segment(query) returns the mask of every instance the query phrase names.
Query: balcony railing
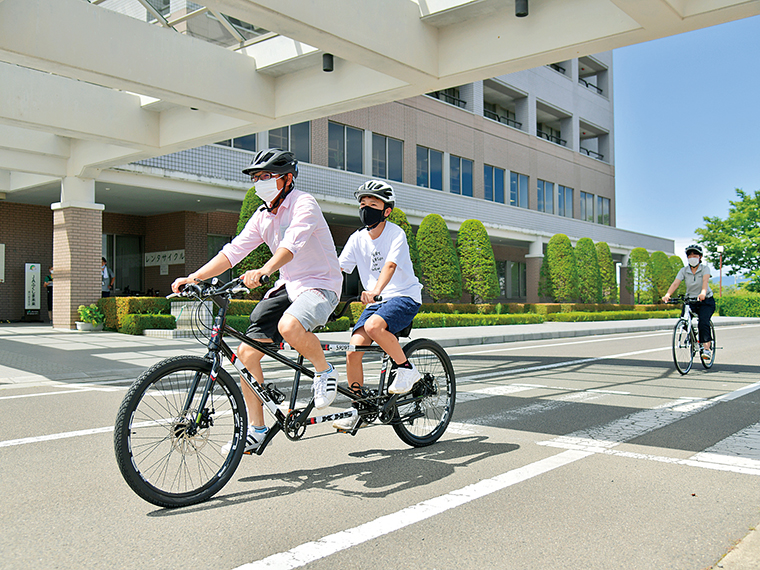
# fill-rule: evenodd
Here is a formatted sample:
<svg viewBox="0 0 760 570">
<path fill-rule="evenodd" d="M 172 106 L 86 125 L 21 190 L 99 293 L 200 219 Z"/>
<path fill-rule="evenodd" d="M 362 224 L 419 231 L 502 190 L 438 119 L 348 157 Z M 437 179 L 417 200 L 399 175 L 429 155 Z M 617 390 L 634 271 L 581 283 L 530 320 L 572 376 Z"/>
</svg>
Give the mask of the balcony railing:
<svg viewBox="0 0 760 570">
<path fill-rule="evenodd" d="M 594 151 L 587 149 L 583 147 L 580 147 L 580 151 L 586 154 L 591 157 L 599 160 L 602 161 L 604 160 L 604 155 Z"/>
<path fill-rule="evenodd" d="M 466 101 L 453 96 L 444 92 L 440 91 L 435 91 L 426 95 L 443 101 L 461 108 L 466 108 Z"/>
<path fill-rule="evenodd" d="M 603 94 L 603 90 L 597 86 L 589 82 L 582 78 L 579 78 L 579 83 L 592 90 L 595 90 L 598 94 L 602 95 Z"/>
<path fill-rule="evenodd" d="M 557 64 L 550 64 L 547 66 L 564 75 L 566 74 L 566 69 L 562 67 Z"/>
<path fill-rule="evenodd" d="M 544 132 L 538 129 L 537 136 L 538 136 L 556 144 L 558 144 L 562 146 L 566 146 L 567 142 L 566 140 L 561 138 Z"/>
<path fill-rule="evenodd" d="M 484 116 L 488 118 L 513 127 L 518 129 L 522 129 L 522 123 L 516 121 L 508 117 L 502 116 L 498 114 L 488 110 L 484 110 Z"/>
</svg>

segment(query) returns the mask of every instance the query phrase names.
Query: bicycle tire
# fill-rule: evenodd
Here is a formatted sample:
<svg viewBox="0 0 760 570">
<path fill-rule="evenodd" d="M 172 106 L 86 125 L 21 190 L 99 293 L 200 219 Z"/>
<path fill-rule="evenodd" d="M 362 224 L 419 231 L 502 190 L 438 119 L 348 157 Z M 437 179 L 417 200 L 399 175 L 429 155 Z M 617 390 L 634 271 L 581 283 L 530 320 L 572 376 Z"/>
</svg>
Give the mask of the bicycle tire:
<svg viewBox="0 0 760 570">
<path fill-rule="evenodd" d="M 713 366 L 715 359 L 716 353 L 716 349 L 715 334 L 714 327 L 712 321 L 710 322 L 711 346 L 712 347 L 711 354 L 711 358 L 707 361 L 701 358 L 701 352 L 700 355 L 700 360 L 702 364 L 705 369 L 709 369 Z"/>
<path fill-rule="evenodd" d="M 448 355 L 438 343 L 428 339 L 417 339 L 405 345 L 404 350 L 406 356 L 419 371 L 422 377 L 415 385 L 410 393 L 414 397 L 412 401 L 397 407 L 395 420 L 392 425 L 399 438 L 405 443 L 414 447 L 423 447 L 435 443 L 444 433 L 453 414 L 456 397 L 456 384 L 454 370 Z"/>
<path fill-rule="evenodd" d="M 688 322 L 684 319 L 679 319 L 675 326 L 673 331 L 672 344 L 673 359 L 676 368 L 681 375 L 687 374 L 692 367 L 694 350 L 693 349 L 691 335 L 688 328 Z"/>
<path fill-rule="evenodd" d="M 201 396 L 212 365 L 208 359 L 191 356 L 178 356 L 161 361 L 144 372 L 131 386 L 124 398 L 118 412 L 114 433 L 114 446 L 117 463 L 125 481 L 139 497 L 157 506 L 171 508 L 187 506 L 207 500 L 217 493 L 232 477 L 242 457 L 246 435 L 246 409 L 241 390 L 229 374 L 221 368 L 212 386 L 206 408 L 208 418 L 196 433 L 188 433 L 189 418 L 205 412 L 194 407 Z M 183 410 L 189 387 L 197 373 L 201 375 L 190 410 Z M 230 439 L 234 444 L 226 454 L 220 450 Z"/>
</svg>

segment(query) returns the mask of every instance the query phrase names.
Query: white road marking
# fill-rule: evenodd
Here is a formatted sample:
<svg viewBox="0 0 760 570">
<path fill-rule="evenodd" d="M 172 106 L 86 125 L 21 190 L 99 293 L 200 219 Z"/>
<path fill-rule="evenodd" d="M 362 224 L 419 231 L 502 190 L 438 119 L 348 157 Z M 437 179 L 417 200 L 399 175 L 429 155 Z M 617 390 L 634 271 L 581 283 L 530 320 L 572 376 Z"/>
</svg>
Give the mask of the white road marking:
<svg viewBox="0 0 760 570">
<path fill-rule="evenodd" d="M 288 570 L 298 568 L 312 562 L 393 532 L 457 507 L 537 476 L 587 457 L 593 454 L 587 452 L 573 451 L 567 451 L 465 487 L 435 498 L 424 501 L 391 514 L 383 516 L 351 529 L 348 529 L 296 547 L 288 551 L 272 555 L 266 558 L 241 566 L 237 570 L 252 570 L 267 569 Z"/>
<path fill-rule="evenodd" d="M 114 426 L 98 428 L 53 434 L 42 436 L 38 436 L 4 441 L 0 442 L 0 448 L 35 443 L 50 441 L 75 437 L 111 432 L 114 430 Z"/>
</svg>

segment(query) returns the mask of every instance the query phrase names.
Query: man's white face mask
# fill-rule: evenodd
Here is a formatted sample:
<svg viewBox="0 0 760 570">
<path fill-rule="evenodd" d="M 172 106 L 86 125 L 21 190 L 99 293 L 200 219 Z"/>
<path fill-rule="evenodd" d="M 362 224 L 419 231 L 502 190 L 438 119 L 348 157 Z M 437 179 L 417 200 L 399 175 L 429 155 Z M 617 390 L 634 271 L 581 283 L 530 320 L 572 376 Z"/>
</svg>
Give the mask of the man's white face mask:
<svg viewBox="0 0 760 570">
<path fill-rule="evenodd" d="M 691 257 L 687 259 L 690 266 L 695 267 L 699 265 L 700 263 L 700 259 L 697 257 Z"/>
<path fill-rule="evenodd" d="M 260 180 L 255 182 L 254 187 L 256 194 L 268 205 L 278 196 L 281 190 L 277 186 L 277 181 L 281 176 L 273 177 L 267 180 Z"/>
</svg>

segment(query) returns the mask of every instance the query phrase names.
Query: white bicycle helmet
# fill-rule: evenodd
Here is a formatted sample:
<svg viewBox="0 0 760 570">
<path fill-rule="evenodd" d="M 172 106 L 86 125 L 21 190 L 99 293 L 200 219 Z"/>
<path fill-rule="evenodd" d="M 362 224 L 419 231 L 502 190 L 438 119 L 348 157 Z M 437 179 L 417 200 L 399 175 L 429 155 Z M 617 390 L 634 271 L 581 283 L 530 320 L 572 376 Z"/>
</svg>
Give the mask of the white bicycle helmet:
<svg viewBox="0 0 760 570">
<path fill-rule="evenodd" d="M 369 180 L 360 186 L 354 195 L 359 202 L 361 198 L 367 196 L 371 196 L 379 199 L 384 202 L 387 206 L 395 207 L 395 193 L 393 188 L 386 182 L 379 180 Z"/>
</svg>

